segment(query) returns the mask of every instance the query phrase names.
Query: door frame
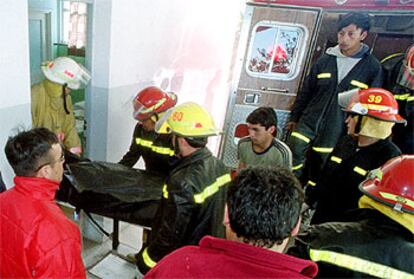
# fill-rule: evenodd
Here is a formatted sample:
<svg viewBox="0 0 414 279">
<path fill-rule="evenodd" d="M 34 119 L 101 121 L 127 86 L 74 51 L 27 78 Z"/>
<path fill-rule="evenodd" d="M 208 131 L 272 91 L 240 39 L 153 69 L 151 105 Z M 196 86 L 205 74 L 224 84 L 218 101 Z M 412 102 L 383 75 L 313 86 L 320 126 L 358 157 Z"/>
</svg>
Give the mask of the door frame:
<svg viewBox="0 0 414 279">
<path fill-rule="evenodd" d="M 52 39 L 52 11 L 48 10 L 29 9 L 28 25 L 31 19 L 32 20 L 40 20 L 42 23 L 42 39 L 41 37 L 42 45 L 42 61 L 44 61 L 49 60 L 53 58 Z M 29 33 L 29 48 L 30 46 L 30 35 Z M 31 60 L 30 58 L 29 56 L 29 60 Z"/>
</svg>

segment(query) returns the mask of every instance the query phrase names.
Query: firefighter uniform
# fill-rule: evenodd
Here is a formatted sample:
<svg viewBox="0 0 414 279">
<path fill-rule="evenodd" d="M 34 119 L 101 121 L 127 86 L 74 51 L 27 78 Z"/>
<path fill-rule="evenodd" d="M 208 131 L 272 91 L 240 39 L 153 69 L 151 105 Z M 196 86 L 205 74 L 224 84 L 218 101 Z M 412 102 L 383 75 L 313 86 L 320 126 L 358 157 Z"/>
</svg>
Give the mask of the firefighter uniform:
<svg viewBox="0 0 414 279">
<path fill-rule="evenodd" d="M 222 162 L 213 156 L 206 146 L 208 137 L 219 134 L 212 117 L 208 111 L 196 103 L 188 102 L 175 107 L 168 111 L 155 125 L 155 131 L 160 134 L 173 134 L 175 153 L 181 157 L 167 178 L 163 187 L 162 199 L 153 223 L 148 245 L 142 248 L 136 258 L 136 262 L 139 272 L 144 274 L 166 255 L 185 245 L 196 245 L 204 235 L 210 235 L 218 237 L 224 237 L 224 210 L 227 185 L 231 179 L 228 169 Z"/>
<path fill-rule="evenodd" d="M 396 100 L 397 100 L 399 108 L 399 114 L 407 120 L 407 126 L 396 125 L 393 130 L 393 141 L 401 150 L 405 154 L 414 154 L 414 91 L 406 87 L 400 85 L 396 82 L 405 57 L 404 53 L 397 53 L 389 56 L 381 61 L 384 71 L 384 88 L 393 93 Z"/>
<path fill-rule="evenodd" d="M 160 88 L 155 86 L 149 86 L 139 91 L 133 101 L 133 106 L 134 110 L 133 115 L 138 122 L 135 127 L 131 144 L 129 150 L 118 163 L 132 168 L 142 156 L 145 163 L 145 169 L 152 173 L 159 174 L 166 177 L 171 169 L 175 156 L 173 145 L 171 140 L 172 136 L 167 134 L 161 135 L 155 132 L 152 126 L 145 126 L 145 123 L 155 123 L 165 112 L 176 104 L 177 100 L 177 96 L 172 92 L 166 92 Z"/>
<path fill-rule="evenodd" d="M 223 163 L 214 157 L 208 149 L 204 147 L 187 157 L 184 157 L 175 167 L 167 178 L 163 190 L 163 195 L 160 206 L 155 218 L 149 240 L 147 246 L 142 248 L 137 257 L 137 264 L 140 272 L 145 273 L 166 255 L 170 253 L 176 249 L 185 245 L 196 245 L 204 235 L 210 235 L 220 237 L 224 237 L 224 229 L 223 222 L 226 191 L 226 185 L 230 180 L 230 176 L 227 169 Z"/>
<path fill-rule="evenodd" d="M 316 224 L 329 221 L 339 221 L 344 212 L 350 209 L 354 209 L 358 207 L 358 200 L 362 195 L 358 189 L 359 183 L 364 180 L 368 172 L 383 165 L 388 160 L 401 154 L 397 146 L 388 139 L 381 140 L 371 145 L 364 147 L 358 147 L 357 141 L 348 135 L 343 138 L 337 145 L 328 160 L 320 178 L 316 184 L 308 184 L 306 191 L 306 202 L 313 207 L 317 202 L 315 214 L 312 219 L 311 223 Z"/>
<path fill-rule="evenodd" d="M 31 87 L 31 101 L 32 123 L 33 127 L 45 127 L 57 134 L 63 134 L 64 136 L 63 143 L 66 149 L 70 150 L 73 148 L 77 148 L 81 151 L 81 142 L 76 129 L 76 121 L 74 116 L 71 96 L 68 94 L 65 96 L 66 100 L 66 107 L 68 112 L 65 111 L 62 89 L 62 85 L 49 81 L 47 79 Z"/>
<path fill-rule="evenodd" d="M 414 278 L 414 266 L 413 261 L 414 249 L 413 234 L 406 228 L 378 211 L 366 208 L 361 208 L 348 215 L 344 222 L 326 223 L 311 227 L 309 231 L 297 236 L 296 245 L 289 250 L 289 254 L 310 259 L 317 262 L 319 270 L 318 277 L 323 278 L 362 278 L 366 277 L 391 278 Z"/>
<path fill-rule="evenodd" d="M 146 131 L 139 122 L 135 127 L 132 141 L 128 151 L 119 162 L 121 164 L 132 168 L 142 155 L 142 157 L 145 163 L 145 169 L 150 172 L 161 174 L 165 176 L 168 174 L 172 167 L 174 159 L 174 151 L 171 140 L 171 135 L 160 135 L 153 131 Z"/>
<path fill-rule="evenodd" d="M 302 177 L 305 164 L 305 159 L 308 149 L 312 146 L 309 159 L 307 165 L 311 173 L 317 173 L 321 171 L 326 160 L 335 145 L 341 136 L 344 135 L 344 113 L 341 111 L 337 101 L 338 93 L 355 88 L 365 89 L 369 87 L 381 87 L 382 83 L 382 72 L 380 64 L 367 50 L 361 58 L 343 79 L 338 83 L 338 78 L 337 57 L 329 54 L 325 54 L 313 65 L 309 74 L 305 79 L 302 90 L 298 95 L 292 110 L 290 120 L 297 123 L 295 130 L 292 133 L 288 142 L 293 154 L 293 170 L 298 177 L 306 180 L 306 177 Z"/>
<path fill-rule="evenodd" d="M 402 155 L 389 160 L 385 164 L 369 173 L 366 180 L 360 183 L 358 188 L 363 194 L 358 203 L 359 208 L 348 213 L 341 222 L 324 223 L 312 227 L 307 231 L 297 236 L 297 240 L 294 247 L 290 249 L 289 253 L 300 257 L 309 258 L 318 263 L 319 270 L 318 277 L 331 278 L 407 278 L 414 279 L 414 263 L 413 259 L 414 251 L 414 172 L 414 155 Z"/>
</svg>

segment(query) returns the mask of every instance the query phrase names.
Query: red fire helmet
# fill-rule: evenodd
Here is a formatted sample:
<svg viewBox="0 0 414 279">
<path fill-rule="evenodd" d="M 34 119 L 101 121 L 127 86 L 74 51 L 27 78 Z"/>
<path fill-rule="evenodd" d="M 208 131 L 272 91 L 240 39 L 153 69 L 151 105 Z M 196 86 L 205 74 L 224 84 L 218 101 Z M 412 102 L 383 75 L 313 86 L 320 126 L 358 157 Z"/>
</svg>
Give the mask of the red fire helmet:
<svg viewBox="0 0 414 279">
<path fill-rule="evenodd" d="M 359 185 L 359 189 L 367 196 L 398 211 L 414 214 L 414 155 L 402 155 L 391 159 L 378 169 L 371 171 L 366 180 Z"/>
<path fill-rule="evenodd" d="M 346 107 L 344 111 L 361 115 L 366 116 L 370 116 L 377 119 L 389 122 L 402 123 L 406 122 L 398 113 L 398 104 L 393 95 L 393 94 L 386 90 L 381 88 L 371 88 L 363 90 L 353 90 L 340 94 L 338 102 L 341 106 Z M 344 106 L 344 102 L 348 105 Z"/>
<path fill-rule="evenodd" d="M 404 61 L 398 76 L 397 79 L 397 83 L 402 86 L 408 88 L 412 90 L 414 90 L 414 45 L 412 45 L 407 49 Z"/>
<path fill-rule="evenodd" d="M 154 86 L 150 86 L 138 92 L 136 96 L 133 101 L 134 111 L 133 115 L 135 119 L 140 121 L 145 120 L 152 116 L 152 115 L 161 113 L 167 110 L 172 107 L 174 107 L 177 101 L 177 97 L 175 93 L 171 92 L 166 92 L 158 87 Z"/>
</svg>

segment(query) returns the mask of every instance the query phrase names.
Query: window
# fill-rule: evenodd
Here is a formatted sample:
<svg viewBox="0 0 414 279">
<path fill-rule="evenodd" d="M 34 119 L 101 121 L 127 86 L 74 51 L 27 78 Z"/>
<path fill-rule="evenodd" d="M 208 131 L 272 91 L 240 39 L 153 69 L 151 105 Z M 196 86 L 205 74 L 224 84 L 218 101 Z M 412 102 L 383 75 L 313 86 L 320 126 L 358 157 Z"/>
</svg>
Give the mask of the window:
<svg viewBox="0 0 414 279">
<path fill-rule="evenodd" d="M 303 47 L 304 36 L 307 35 L 305 27 L 297 25 L 291 26 L 285 25 L 281 23 L 271 22 L 259 22 L 253 29 L 251 41 L 246 63 L 246 70 L 249 75 L 256 77 L 260 77 L 272 79 L 282 79 L 289 80 L 295 78 L 298 72 L 297 64 Z"/>
<path fill-rule="evenodd" d="M 77 50 L 84 50 L 86 44 L 87 20 L 87 3 L 77 1 L 63 0 L 61 2 L 61 42 L 67 44 L 70 52 L 74 49 Z"/>
</svg>

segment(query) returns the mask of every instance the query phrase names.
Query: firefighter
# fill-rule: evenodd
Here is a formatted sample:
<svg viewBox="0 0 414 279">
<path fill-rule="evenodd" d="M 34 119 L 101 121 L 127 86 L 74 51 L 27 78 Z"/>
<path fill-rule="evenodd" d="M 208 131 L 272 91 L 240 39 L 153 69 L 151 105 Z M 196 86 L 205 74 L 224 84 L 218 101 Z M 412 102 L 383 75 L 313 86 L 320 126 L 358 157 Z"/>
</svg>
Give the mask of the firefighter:
<svg viewBox="0 0 414 279">
<path fill-rule="evenodd" d="M 227 169 L 223 163 L 213 156 L 206 146 L 208 137 L 219 134 L 212 117 L 203 107 L 191 102 L 182 104 L 170 110 L 156 123 L 155 130 L 161 134 L 167 133 L 172 135 L 175 152 L 180 159 L 165 180 L 161 202 L 153 223 L 151 233 L 147 245 L 141 249 L 137 258 L 137 264 L 139 272 L 144 274 L 166 255 L 185 245 L 196 245 L 203 236 L 208 235 L 219 237 L 224 237 L 224 229 L 223 222 L 226 187 L 231 178 Z"/>
<path fill-rule="evenodd" d="M 154 86 L 150 86 L 138 92 L 133 101 L 133 105 L 134 109 L 133 116 L 138 122 L 135 127 L 131 144 L 128 151 L 118 163 L 132 168 L 138 160 L 142 157 L 145 163 L 146 170 L 152 173 L 166 176 L 170 170 L 174 156 L 174 152 L 171 140 L 171 135 L 159 135 L 154 129 L 156 122 L 165 111 L 175 106 L 177 99 L 176 93 L 166 92 L 159 88 Z"/>
<path fill-rule="evenodd" d="M 382 73 L 381 66 L 378 60 L 370 54 L 369 47 L 362 42 L 367 37 L 370 26 L 370 20 L 368 14 L 353 12 L 342 16 L 338 23 L 338 45 L 327 49 L 326 53 L 313 65 L 293 106 L 287 128 L 292 132 L 288 142 L 293 156 L 293 171 L 305 185 L 309 177 L 304 171 L 304 166 L 311 174 L 320 173 L 328 157 L 339 138 L 345 134 L 345 128 L 343 124 L 344 115 L 337 103 L 337 96 L 339 92 L 343 92 L 355 88 L 382 87 Z M 305 167 L 305 159 L 308 154 L 308 159 Z"/>
<path fill-rule="evenodd" d="M 70 94 L 71 90 L 77 90 L 85 87 L 88 83 L 91 77 L 87 69 L 70 58 L 66 57 L 59 57 L 51 61 L 47 61 L 42 64 L 41 69 L 46 79 L 39 83 L 32 86 L 31 91 L 31 101 L 32 123 L 32 127 L 43 127 L 47 128 L 56 134 L 67 150 L 74 154 L 80 155 L 82 152 L 82 148 L 80 139 L 76 129 L 76 123 L 72 105 L 72 100 Z"/>
<path fill-rule="evenodd" d="M 321 177 L 317 181 L 316 185 L 308 185 L 306 191 L 306 203 L 317 208 L 311 222 L 315 224 L 330 221 L 340 221 L 343 214 L 348 210 L 358 208 L 358 200 L 361 195 L 358 189 L 359 184 L 370 170 L 377 168 L 390 159 L 401 154 L 399 148 L 391 142 L 390 137 L 394 123 L 404 123 L 405 121 L 398 113 L 398 105 L 392 94 L 386 90 L 378 88 L 372 88 L 364 90 L 353 90 L 347 93 L 340 94 L 339 101 L 341 106 L 349 105 L 343 110 L 349 114 L 346 120 L 349 134 L 340 140 L 329 158 Z"/>
<path fill-rule="evenodd" d="M 359 208 L 347 215 L 343 222 L 326 223 L 311 227 L 308 231 L 298 236 L 295 247 L 291 248 L 290 254 L 310 259 L 318 263 L 319 270 L 318 277 L 327 278 L 363 278 L 367 277 L 384 278 L 414 278 L 414 266 L 413 262 L 414 248 L 414 155 L 402 155 L 390 160 L 380 168 L 372 171 L 365 180 L 359 185 L 359 189 L 363 194 L 359 201 Z"/>
<path fill-rule="evenodd" d="M 414 154 L 414 44 L 407 49 L 406 53 L 393 54 L 381 61 L 385 73 L 384 88 L 393 93 L 399 105 L 399 113 L 407 120 L 407 124 L 405 127 L 400 125 L 395 126 L 393 130 L 393 140 L 404 154 Z"/>
</svg>

